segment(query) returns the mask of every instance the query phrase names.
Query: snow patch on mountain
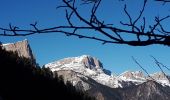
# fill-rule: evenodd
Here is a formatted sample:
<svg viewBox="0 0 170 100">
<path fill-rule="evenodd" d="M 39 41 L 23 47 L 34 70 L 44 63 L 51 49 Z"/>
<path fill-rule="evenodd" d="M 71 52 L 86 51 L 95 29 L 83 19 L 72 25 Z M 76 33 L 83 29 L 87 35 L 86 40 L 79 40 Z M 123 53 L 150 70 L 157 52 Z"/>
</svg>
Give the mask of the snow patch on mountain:
<svg viewBox="0 0 170 100">
<path fill-rule="evenodd" d="M 170 80 L 169 76 L 166 75 L 162 72 L 157 72 L 155 73 L 150 75 L 151 77 L 159 83 L 164 86 L 170 86 Z"/>
<path fill-rule="evenodd" d="M 54 73 L 54 71 L 65 70 L 71 70 L 82 74 L 91 78 L 100 83 L 104 85 L 106 85 L 110 87 L 117 88 L 115 87 L 120 87 L 120 85 L 116 77 L 110 76 L 110 72 L 107 70 L 103 69 L 103 66 L 101 62 L 96 58 L 92 57 L 88 55 L 81 55 L 83 56 L 75 57 L 71 57 L 67 58 L 57 61 L 50 63 L 45 65 L 45 67 L 49 67 Z"/>
<path fill-rule="evenodd" d="M 140 83 L 146 82 L 146 80 L 142 72 L 140 71 L 134 71 L 136 72 L 130 71 L 126 71 L 124 72 L 118 76 L 117 76 L 119 80 L 122 80 L 126 82 L 132 82 L 136 84 L 134 85 L 142 84 Z"/>
<path fill-rule="evenodd" d="M 63 70 L 70 70 L 75 72 L 80 73 L 85 76 L 89 77 L 93 79 L 99 83 L 110 87 L 115 88 L 122 87 L 120 88 L 126 87 L 132 85 L 138 85 L 143 83 L 150 79 L 143 74 L 142 71 L 126 71 L 121 74 L 117 76 L 115 75 L 111 75 L 111 71 L 107 70 L 103 68 L 103 65 L 97 58 L 89 56 L 90 55 L 81 55 L 83 56 L 74 57 L 70 57 L 59 60 L 45 65 L 45 67 L 49 67 L 53 72 Z M 162 73 L 156 73 L 152 75 L 150 75 L 153 79 L 157 80 L 156 81 L 164 86 L 170 86 L 169 80 L 164 76 L 163 77 Z"/>
</svg>

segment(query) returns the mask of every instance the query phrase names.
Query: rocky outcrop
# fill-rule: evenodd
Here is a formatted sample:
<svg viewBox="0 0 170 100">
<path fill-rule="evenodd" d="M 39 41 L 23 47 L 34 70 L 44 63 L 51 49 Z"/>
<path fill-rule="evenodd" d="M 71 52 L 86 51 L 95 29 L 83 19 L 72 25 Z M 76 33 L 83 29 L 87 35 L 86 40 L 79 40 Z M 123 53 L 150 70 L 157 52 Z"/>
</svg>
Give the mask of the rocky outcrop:
<svg viewBox="0 0 170 100">
<path fill-rule="evenodd" d="M 140 78 L 138 79 L 145 78 L 143 73 L 141 71 L 137 71 L 133 72 L 131 71 L 127 71 L 123 73 L 119 76 L 126 78 L 127 79 L 137 79 Z"/>
<path fill-rule="evenodd" d="M 110 75 L 111 75 L 111 71 L 108 70 L 103 68 L 103 64 L 100 62 L 101 61 L 96 58 L 88 55 L 85 55 L 81 56 L 83 57 L 82 61 L 80 62 L 83 63 L 85 67 L 90 69 L 93 70 L 102 69 L 105 74 Z"/>
<path fill-rule="evenodd" d="M 74 85 L 72 86 L 76 86 L 76 88 L 84 91 L 89 90 L 91 88 L 89 84 L 86 83 L 86 82 L 89 78 L 85 76 L 80 73 L 75 72 L 70 70 L 59 70 L 61 71 L 56 71 L 55 74 L 59 75 L 57 76 L 62 76 L 64 80 L 65 83 L 67 83 L 67 81 L 68 81 Z"/>
<path fill-rule="evenodd" d="M 30 59 L 32 63 L 36 64 L 35 63 L 35 59 L 29 44 L 28 41 L 29 40 L 22 40 L 24 41 L 19 41 L 15 43 L 12 43 L 2 44 L 2 48 L 3 48 L 8 51 L 16 52 L 20 57 L 24 57 Z"/>
<path fill-rule="evenodd" d="M 170 100 L 170 87 L 164 87 L 156 82 L 154 81 L 150 81 L 152 80 L 145 82 L 142 84 L 135 86 L 122 89 L 121 90 L 120 94 L 122 95 L 121 98 L 122 96 L 122 100 Z"/>
<path fill-rule="evenodd" d="M 86 55 L 85 54 L 82 60 L 82 63 L 87 67 L 90 69 L 97 68 L 103 68 L 103 66 L 101 62 L 96 58 Z"/>
</svg>

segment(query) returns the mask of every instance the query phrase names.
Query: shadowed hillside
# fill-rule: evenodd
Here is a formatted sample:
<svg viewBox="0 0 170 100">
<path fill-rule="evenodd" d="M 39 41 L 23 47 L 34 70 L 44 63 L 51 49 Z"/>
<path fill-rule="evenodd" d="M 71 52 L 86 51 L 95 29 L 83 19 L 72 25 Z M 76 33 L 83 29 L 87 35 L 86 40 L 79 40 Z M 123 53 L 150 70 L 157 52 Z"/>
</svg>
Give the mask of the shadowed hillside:
<svg viewBox="0 0 170 100">
<path fill-rule="evenodd" d="M 32 64 L 29 59 L 21 57 L 18 56 L 17 53 L 9 52 L 6 51 L 1 48 L 0 49 L 0 95 L 2 99 L 3 100 L 69 100 L 94 100 L 94 98 L 89 97 L 87 93 L 79 91 L 76 90 L 68 81 L 66 85 L 65 85 L 63 81 L 63 78 L 61 77 L 56 76 L 55 78 L 50 70 L 46 68 L 41 68 L 37 65 L 35 68 Z"/>
</svg>

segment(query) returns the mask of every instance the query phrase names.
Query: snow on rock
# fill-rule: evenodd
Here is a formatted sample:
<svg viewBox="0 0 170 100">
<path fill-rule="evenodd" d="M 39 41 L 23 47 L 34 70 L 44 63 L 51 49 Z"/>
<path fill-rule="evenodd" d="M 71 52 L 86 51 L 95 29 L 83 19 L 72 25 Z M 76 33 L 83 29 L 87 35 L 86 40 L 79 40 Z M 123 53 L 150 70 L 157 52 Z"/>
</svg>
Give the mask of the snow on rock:
<svg viewBox="0 0 170 100">
<path fill-rule="evenodd" d="M 71 69 L 77 72 L 84 73 L 91 75 L 95 75 L 100 73 L 104 73 L 103 68 L 103 66 L 101 62 L 97 59 L 93 57 L 86 55 L 82 55 L 84 56 L 75 57 L 71 57 L 67 58 L 57 61 L 47 64 L 44 66 L 48 67 L 53 71 L 64 69 Z"/>
<path fill-rule="evenodd" d="M 126 82 L 130 82 L 130 81 L 135 83 L 137 85 L 142 83 L 146 81 L 144 74 L 140 71 L 136 71 L 134 72 L 130 71 L 126 71 L 124 72 L 118 76 L 119 80 L 122 80 Z"/>
<path fill-rule="evenodd" d="M 119 87 L 119 85 L 115 84 L 119 82 L 113 80 L 117 79 L 116 78 L 112 76 L 108 75 L 111 73 L 107 70 L 103 69 L 103 66 L 101 62 L 96 58 L 92 57 L 88 55 L 81 55 L 83 56 L 75 57 L 71 57 L 67 58 L 57 61 L 50 63 L 45 65 L 45 67 L 49 67 L 52 71 L 67 70 L 71 70 L 82 74 L 91 78 L 100 83 L 104 85 L 106 85 L 110 87 Z"/>
<path fill-rule="evenodd" d="M 89 77 L 93 79 L 99 83 L 110 87 L 112 88 L 116 88 L 121 87 L 121 88 L 126 87 L 132 85 L 138 85 L 143 83 L 147 81 L 149 78 L 143 75 L 142 71 L 126 71 L 118 76 L 114 74 L 111 75 L 111 72 L 108 70 L 104 69 L 102 64 L 97 58 L 89 56 L 90 55 L 81 55 L 83 56 L 74 57 L 70 57 L 62 59 L 58 61 L 53 62 L 45 65 L 45 67 L 49 67 L 52 71 L 69 70 L 79 73 L 80 73 L 85 76 Z M 162 73 L 156 73 L 152 75 L 151 75 L 156 81 L 164 86 L 170 86 L 169 80 L 164 76 L 163 77 Z"/>
<path fill-rule="evenodd" d="M 155 73 L 150 75 L 153 79 L 159 83 L 164 86 L 170 86 L 170 80 L 169 76 L 167 76 L 162 72 L 157 72 Z M 148 76 L 148 78 L 149 78 L 149 77 Z"/>
</svg>

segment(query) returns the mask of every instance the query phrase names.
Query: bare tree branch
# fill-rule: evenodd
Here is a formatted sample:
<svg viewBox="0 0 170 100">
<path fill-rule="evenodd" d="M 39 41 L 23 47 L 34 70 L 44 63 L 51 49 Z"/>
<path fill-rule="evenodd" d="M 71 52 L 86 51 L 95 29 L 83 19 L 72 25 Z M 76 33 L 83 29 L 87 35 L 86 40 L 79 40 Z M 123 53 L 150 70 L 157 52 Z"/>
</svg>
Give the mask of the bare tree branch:
<svg viewBox="0 0 170 100">
<path fill-rule="evenodd" d="M 37 27 L 37 23 L 31 24 L 29 25 L 33 28 L 31 29 L 22 29 L 18 27 L 10 25 L 9 23 L 9 28 L 6 28 L 0 27 L 0 36 L 26 36 L 35 34 L 54 33 L 59 33 L 66 34 L 66 36 L 73 36 L 95 40 L 102 42 L 102 44 L 111 43 L 121 44 L 125 44 L 133 46 L 145 46 L 154 44 L 158 44 L 170 46 L 170 32 L 166 30 L 162 24 L 163 21 L 167 20 L 170 16 L 168 15 L 162 18 L 158 17 L 160 16 L 155 17 L 155 24 L 151 25 L 148 28 L 146 25 L 147 23 L 146 18 L 143 14 L 146 8 L 148 1 L 149 0 L 144 0 L 143 3 L 141 10 L 139 12 L 139 16 L 138 14 L 136 18 L 133 18 L 127 9 L 127 8 L 126 4 L 123 9 L 128 18 L 129 22 L 127 23 L 120 21 L 120 25 L 126 26 L 128 28 L 122 28 L 114 26 L 114 24 L 108 24 L 101 20 L 99 18 L 96 13 L 98 12 L 98 8 L 99 8 L 102 2 L 102 0 L 82 0 L 83 4 L 83 6 L 90 5 L 88 4 L 92 5 L 91 10 L 90 8 L 91 13 L 89 15 L 89 19 L 85 18 L 87 17 L 82 16 L 78 10 L 81 5 L 77 5 L 76 0 L 62 0 L 64 4 L 65 5 L 61 5 L 56 9 L 65 9 L 65 14 L 66 20 L 69 24 L 67 25 L 52 27 L 41 29 Z M 77 32 L 79 30 L 88 30 L 97 32 L 99 33 L 93 36 L 92 36 L 86 33 L 81 33 L 81 31 Z M 80 19 L 76 21 L 78 21 L 84 26 L 78 25 L 71 19 Z M 130 40 L 127 39 L 128 36 L 132 36 L 136 37 Z M 161 1 L 168 2 L 168 0 L 154 0 L 157 1 Z M 137 25 L 141 19 L 142 20 L 141 24 Z M 99 37 L 96 36 L 101 35 L 103 36 L 103 38 Z M 67 31 L 69 30 L 67 29 L 71 30 L 73 31 Z"/>
<path fill-rule="evenodd" d="M 152 78 L 144 67 L 141 65 L 140 64 L 132 55 L 132 60 L 145 72 L 148 76 L 149 77 L 153 80 L 155 81 L 156 80 Z"/>
<path fill-rule="evenodd" d="M 151 56 L 154 60 L 156 64 L 161 71 L 164 75 L 166 78 L 166 80 L 167 78 L 170 83 L 170 80 L 167 75 L 162 68 L 163 67 L 164 67 L 170 71 L 170 69 L 166 66 L 165 66 L 156 59 L 155 57 Z"/>
<path fill-rule="evenodd" d="M 166 3 L 170 2 L 170 0 L 154 0 L 157 1 Z"/>
<path fill-rule="evenodd" d="M 164 75 L 166 76 L 166 75 L 161 66 L 155 57 L 151 56 L 154 60 L 156 64 Z"/>
</svg>

